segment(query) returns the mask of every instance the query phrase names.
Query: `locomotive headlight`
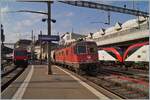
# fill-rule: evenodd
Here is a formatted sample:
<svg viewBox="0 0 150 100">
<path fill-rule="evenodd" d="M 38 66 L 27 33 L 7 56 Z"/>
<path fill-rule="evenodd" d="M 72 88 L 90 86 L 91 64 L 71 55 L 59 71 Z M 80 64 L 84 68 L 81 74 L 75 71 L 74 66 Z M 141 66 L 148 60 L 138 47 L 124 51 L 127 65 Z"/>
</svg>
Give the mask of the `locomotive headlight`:
<svg viewBox="0 0 150 100">
<path fill-rule="evenodd" d="M 87 56 L 88 59 L 91 59 L 91 56 Z"/>
</svg>

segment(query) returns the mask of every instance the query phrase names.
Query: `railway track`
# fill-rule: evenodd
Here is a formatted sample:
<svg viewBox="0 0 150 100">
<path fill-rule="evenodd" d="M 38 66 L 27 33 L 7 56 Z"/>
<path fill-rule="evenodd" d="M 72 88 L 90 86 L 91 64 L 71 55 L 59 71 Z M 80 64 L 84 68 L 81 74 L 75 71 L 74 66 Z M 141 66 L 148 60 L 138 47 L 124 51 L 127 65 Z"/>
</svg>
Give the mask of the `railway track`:
<svg viewBox="0 0 150 100">
<path fill-rule="evenodd" d="M 1 92 L 3 92 L 15 79 L 24 71 L 26 67 L 22 67 L 18 66 L 16 67 L 12 67 L 14 68 L 8 71 L 3 74 L 2 73 L 1 80 Z"/>
<path fill-rule="evenodd" d="M 137 82 L 137 84 L 133 82 L 129 82 L 128 80 L 122 78 L 123 77 L 128 77 L 134 79 L 135 79 L 135 78 L 130 75 L 116 71 L 113 71 L 105 69 L 106 70 L 104 70 L 100 72 L 99 72 L 98 76 L 95 77 L 86 75 L 82 75 L 81 77 L 82 77 L 97 85 L 118 96 L 121 98 L 126 99 L 149 99 L 149 86 L 148 84 L 144 85 L 146 87 L 142 87 L 143 85 L 143 84 L 138 84 Z M 141 87 L 143 88 L 142 89 L 138 88 L 134 88 L 136 87 L 134 86 Z M 138 80 L 140 81 L 140 79 L 136 79 Z M 76 72 L 71 71 L 74 73 Z M 121 78 L 117 78 L 120 77 L 121 77 Z M 133 73 L 132 75 L 134 75 Z"/>
<path fill-rule="evenodd" d="M 105 72 L 103 73 L 108 73 L 115 74 L 127 77 L 137 79 L 142 81 L 149 82 L 149 73 L 148 72 L 143 74 L 141 73 L 143 72 L 137 72 L 133 71 L 132 73 L 127 71 L 122 70 L 118 70 L 110 68 L 105 68 L 103 67 L 98 70 L 102 73 Z M 102 71 L 101 72 L 101 70 L 102 70 Z M 129 69 L 129 71 L 130 71 L 130 70 Z"/>
<path fill-rule="evenodd" d="M 4 77 L 13 71 L 18 67 L 14 65 L 10 66 L 8 67 L 10 68 L 5 69 L 5 70 L 1 75 L 2 79 Z"/>
<path fill-rule="evenodd" d="M 135 78 L 130 75 L 129 76 L 124 74 L 120 72 L 115 71 L 114 73 L 114 71 L 105 69 L 106 70 L 101 70 L 98 76 L 97 77 L 93 77 L 84 75 L 83 77 L 84 77 L 94 83 L 98 85 L 115 94 L 121 97 L 121 98 L 128 99 L 149 99 L 149 85 L 148 85 L 149 83 L 142 80 L 142 81 L 140 84 L 141 79 L 137 80 L 137 78 L 135 82 Z M 129 81 L 129 79 L 131 80 L 133 81 Z M 139 80 L 139 84 L 138 82 Z M 124 75 L 126 76 L 123 76 Z"/>
<path fill-rule="evenodd" d="M 113 80 L 106 79 L 102 77 L 100 78 L 101 77 L 96 77 L 84 76 L 85 78 L 100 86 L 109 91 L 119 96 L 124 99 L 148 99 L 149 97 L 149 93 L 143 92 L 145 91 L 136 90 L 132 88 L 129 88 L 127 85 L 112 81 Z"/>
</svg>

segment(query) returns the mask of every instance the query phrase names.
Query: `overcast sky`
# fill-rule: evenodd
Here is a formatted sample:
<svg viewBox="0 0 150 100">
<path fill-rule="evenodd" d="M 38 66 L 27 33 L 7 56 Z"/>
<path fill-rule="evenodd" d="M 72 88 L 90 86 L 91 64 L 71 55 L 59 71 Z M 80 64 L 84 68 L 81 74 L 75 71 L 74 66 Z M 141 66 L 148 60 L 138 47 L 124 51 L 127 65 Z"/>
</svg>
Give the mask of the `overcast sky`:
<svg viewBox="0 0 150 100">
<path fill-rule="evenodd" d="M 98 10 L 86 8 L 77 7 L 61 3 L 55 1 L 52 5 L 52 19 L 56 19 L 56 23 L 52 24 L 52 34 L 57 34 L 58 32 L 61 34 L 65 32 L 72 32 L 72 30 L 76 33 L 83 34 L 87 34 L 91 32 L 95 32 L 99 30 L 101 28 L 105 28 L 113 26 L 116 22 L 120 22 L 122 23 L 130 19 L 136 18 L 135 16 L 111 12 L 111 23 L 110 25 L 106 25 L 102 23 L 96 23 L 94 24 L 90 22 L 107 22 L 107 12 L 100 10 Z M 41 22 L 42 18 L 46 18 L 46 16 L 44 15 L 25 13 L 3 13 L 9 11 L 24 10 L 28 10 L 41 11 L 46 12 L 47 10 L 47 5 L 44 3 L 24 3 L 16 2 L 13 0 L 1 0 L 0 3 L 0 11 L 1 9 L 0 18 L 0 22 L 4 25 L 4 29 L 6 37 L 6 42 L 10 42 L 12 43 L 16 42 L 19 38 L 23 39 L 27 39 L 31 38 L 31 31 L 33 30 L 35 35 L 37 37 L 41 29 L 43 32 L 43 34 L 47 34 L 47 23 Z M 107 0 L 101 1 L 96 1 L 92 0 L 95 2 L 103 3 L 111 5 L 123 7 L 125 4 L 127 8 L 133 8 L 133 0 L 127 1 L 126 2 L 120 1 L 105 1 Z M 140 1 L 134 0 L 134 8 L 137 9 L 148 12 L 149 6 L 149 2 L 147 1 Z"/>
</svg>

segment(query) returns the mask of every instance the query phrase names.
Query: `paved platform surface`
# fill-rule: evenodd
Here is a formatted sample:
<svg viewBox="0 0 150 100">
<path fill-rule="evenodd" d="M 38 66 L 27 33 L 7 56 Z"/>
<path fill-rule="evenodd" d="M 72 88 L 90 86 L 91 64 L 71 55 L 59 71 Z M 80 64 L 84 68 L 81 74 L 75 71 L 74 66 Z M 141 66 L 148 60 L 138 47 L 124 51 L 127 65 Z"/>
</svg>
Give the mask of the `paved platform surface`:
<svg viewBox="0 0 150 100">
<path fill-rule="evenodd" d="M 100 99 L 104 100 L 109 99 L 104 95 L 102 94 L 92 87 L 78 78 L 61 68 L 54 65 L 52 67 L 53 74 L 52 75 L 48 75 L 47 72 L 47 66 L 45 65 L 30 65 L 32 66 L 28 66 L 28 67 L 21 76 L 18 77 L 7 89 L 3 91 L 1 95 L 2 97 L 2 99 Z"/>
</svg>

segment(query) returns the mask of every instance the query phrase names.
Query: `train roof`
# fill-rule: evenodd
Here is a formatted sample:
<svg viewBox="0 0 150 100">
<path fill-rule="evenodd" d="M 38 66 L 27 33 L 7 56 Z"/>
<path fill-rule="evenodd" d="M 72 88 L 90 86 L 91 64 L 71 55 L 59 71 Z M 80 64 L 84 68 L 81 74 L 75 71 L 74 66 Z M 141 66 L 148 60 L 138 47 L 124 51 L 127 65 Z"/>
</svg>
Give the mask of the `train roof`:
<svg viewBox="0 0 150 100">
<path fill-rule="evenodd" d="M 95 43 L 96 45 L 96 42 L 92 41 L 80 40 L 78 41 L 76 41 L 71 43 L 67 45 L 60 45 L 58 49 L 57 47 L 56 50 L 61 50 L 59 49 L 65 48 L 71 46 L 75 46 L 77 44 L 82 43 L 80 44 L 85 43 Z"/>
</svg>

